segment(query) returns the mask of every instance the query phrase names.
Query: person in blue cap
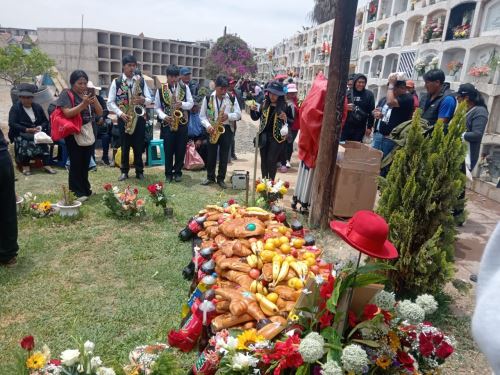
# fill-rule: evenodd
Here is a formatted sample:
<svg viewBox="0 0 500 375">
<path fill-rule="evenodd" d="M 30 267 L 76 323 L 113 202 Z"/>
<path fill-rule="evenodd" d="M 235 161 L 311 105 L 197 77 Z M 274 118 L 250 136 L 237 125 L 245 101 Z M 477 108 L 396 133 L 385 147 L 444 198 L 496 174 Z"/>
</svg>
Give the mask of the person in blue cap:
<svg viewBox="0 0 500 375">
<path fill-rule="evenodd" d="M 182 81 L 185 85 L 189 87 L 191 94 L 193 97 L 198 95 L 198 91 L 199 87 L 198 83 L 194 80 L 191 79 L 191 73 L 192 75 L 191 69 L 187 67 L 184 67 L 180 69 L 180 77 Z"/>
</svg>

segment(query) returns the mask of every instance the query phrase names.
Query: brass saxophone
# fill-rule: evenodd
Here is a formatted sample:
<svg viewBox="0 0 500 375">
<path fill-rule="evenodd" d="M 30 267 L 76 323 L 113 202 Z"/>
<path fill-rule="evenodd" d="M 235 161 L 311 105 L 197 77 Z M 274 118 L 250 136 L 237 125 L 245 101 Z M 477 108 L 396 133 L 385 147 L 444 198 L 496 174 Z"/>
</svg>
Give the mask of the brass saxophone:
<svg viewBox="0 0 500 375">
<path fill-rule="evenodd" d="M 144 116 L 145 110 L 142 105 L 132 105 L 133 98 L 137 98 L 142 95 L 141 82 L 142 78 L 139 71 L 137 70 L 134 72 L 135 76 L 134 82 L 132 86 L 132 90 L 128 90 L 128 98 L 129 104 L 126 106 L 120 106 L 122 111 L 129 117 L 129 121 L 125 125 L 125 133 L 132 135 L 135 131 L 136 126 L 137 122 L 139 116 Z"/>
<path fill-rule="evenodd" d="M 209 142 L 212 144 L 216 144 L 218 141 L 220 136 L 225 133 L 225 128 L 223 122 L 223 117 L 225 113 L 225 104 L 223 104 L 220 109 L 218 113 L 218 115 L 216 123 L 214 126 L 214 130 L 209 136 Z"/>
<path fill-rule="evenodd" d="M 171 131 L 173 131 L 174 132 L 178 130 L 179 124 L 183 125 L 187 125 L 187 120 L 184 116 L 184 115 L 183 111 L 179 109 L 175 109 L 175 107 L 177 102 L 177 98 L 176 89 L 172 96 L 171 105 L 172 110 L 173 108 L 173 112 L 171 109 L 172 115 L 172 122 L 170 127 Z"/>
</svg>

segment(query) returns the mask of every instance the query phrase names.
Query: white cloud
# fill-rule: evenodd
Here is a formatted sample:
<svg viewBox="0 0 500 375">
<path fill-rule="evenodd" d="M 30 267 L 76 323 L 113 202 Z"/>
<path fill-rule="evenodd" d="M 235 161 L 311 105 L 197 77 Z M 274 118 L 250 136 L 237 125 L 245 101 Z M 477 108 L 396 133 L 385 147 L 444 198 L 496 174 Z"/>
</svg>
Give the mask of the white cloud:
<svg viewBox="0 0 500 375">
<path fill-rule="evenodd" d="M 3 27 L 35 28 L 40 27 L 81 27 L 81 14 L 84 14 L 84 27 L 96 28 L 133 34 L 143 33 L 150 37 L 186 40 L 200 40 L 215 39 L 223 34 L 224 25 L 228 27 L 228 32 L 237 34 L 254 47 L 270 47 L 306 26 L 310 25 L 307 15 L 313 6 L 315 0 L 255 0 L 251 1 L 219 0 L 124 0 L 120 1 L 92 0 L 77 1 L 63 0 L 25 0 L 21 2 L 10 1 L 3 4 L 0 22 Z"/>
</svg>

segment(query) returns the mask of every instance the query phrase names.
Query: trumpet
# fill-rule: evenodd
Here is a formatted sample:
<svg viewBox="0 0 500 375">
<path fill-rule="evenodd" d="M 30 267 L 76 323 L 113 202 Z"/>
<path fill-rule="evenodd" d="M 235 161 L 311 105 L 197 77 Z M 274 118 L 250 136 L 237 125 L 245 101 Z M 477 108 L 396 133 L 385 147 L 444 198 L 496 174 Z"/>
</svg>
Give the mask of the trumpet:
<svg viewBox="0 0 500 375">
<path fill-rule="evenodd" d="M 216 144 L 218 141 L 221 135 L 225 133 L 225 128 L 223 122 L 223 117 L 225 113 L 225 104 L 223 104 L 219 110 L 217 120 L 214 126 L 214 130 L 209 136 L 209 142 L 212 144 Z"/>
</svg>

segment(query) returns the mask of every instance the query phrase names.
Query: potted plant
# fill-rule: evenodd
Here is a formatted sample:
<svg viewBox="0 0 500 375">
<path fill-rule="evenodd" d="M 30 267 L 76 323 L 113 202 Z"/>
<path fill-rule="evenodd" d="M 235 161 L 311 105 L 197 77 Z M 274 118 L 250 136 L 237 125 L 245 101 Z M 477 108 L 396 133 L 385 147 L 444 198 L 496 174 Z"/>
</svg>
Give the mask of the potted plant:
<svg viewBox="0 0 500 375">
<path fill-rule="evenodd" d="M 22 211 L 24 202 L 24 198 L 22 196 L 18 196 L 16 193 L 16 206 L 17 214 L 20 214 Z"/>
<path fill-rule="evenodd" d="M 56 203 L 56 207 L 58 207 L 59 211 L 59 215 L 62 217 L 74 217 L 78 215 L 80 211 L 81 202 L 76 200 L 76 198 L 72 192 L 71 192 L 67 186 L 63 185 L 62 188 L 62 193 L 61 200 Z"/>
</svg>

